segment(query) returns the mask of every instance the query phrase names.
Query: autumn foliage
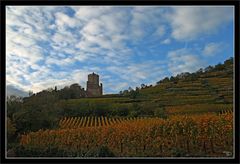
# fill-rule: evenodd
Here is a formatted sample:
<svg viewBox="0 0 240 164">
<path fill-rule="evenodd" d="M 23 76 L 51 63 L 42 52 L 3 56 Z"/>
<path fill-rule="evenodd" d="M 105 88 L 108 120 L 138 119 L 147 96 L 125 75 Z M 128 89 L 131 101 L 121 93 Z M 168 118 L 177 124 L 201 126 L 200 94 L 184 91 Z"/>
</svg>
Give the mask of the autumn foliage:
<svg viewBox="0 0 240 164">
<path fill-rule="evenodd" d="M 51 148 L 63 152 L 62 156 L 88 156 L 92 156 L 88 153 L 103 146 L 107 147 L 115 156 L 122 157 L 137 157 L 141 156 L 148 157 L 152 157 L 187 156 L 225 156 L 224 151 L 233 152 L 233 113 L 216 114 L 210 113 L 209 114 L 195 115 L 180 115 L 172 116 L 168 119 L 152 118 L 147 118 L 115 119 L 103 117 L 64 118 L 64 119 L 60 121 L 60 129 L 54 130 L 41 130 L 22 135 L 21 140 L 21 145 L 26 149 L 30 150 L 39 149 L 43 150 L 47 148 L 51 150 Z"/>
</svg>

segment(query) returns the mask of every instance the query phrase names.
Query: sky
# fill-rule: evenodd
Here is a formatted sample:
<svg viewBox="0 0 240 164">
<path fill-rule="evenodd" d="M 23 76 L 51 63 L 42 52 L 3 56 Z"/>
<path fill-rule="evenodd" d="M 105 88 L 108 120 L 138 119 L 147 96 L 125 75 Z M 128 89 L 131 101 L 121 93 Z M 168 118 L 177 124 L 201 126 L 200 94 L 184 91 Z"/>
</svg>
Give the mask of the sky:
<svg viewBox="0 0 240 164">
<path fill-rule="evenodd" d="M 234 30 L 233 7 L 229 6 L 168 6 L 83 6 L 6 6 L 6 84 L 25 91 L 32 91 L 35 93 L 48 88 L 54 88 L 56 85 L 59 89 L 74 83 L 79 83 L 82 87 L 86 88 L 87 75 L 93 72 L 99 74 L 100 80 L 103 84 L 103 90 L 104 94 L 113 93 L 117 93 L 122 90 L 138 87 L 142 84 L 153 85 L 158 81 L 166 77 L 174 76 L 183 72 L 194 72 L 202 68 L 220 63 L 233 56 Z"/>
</svg>

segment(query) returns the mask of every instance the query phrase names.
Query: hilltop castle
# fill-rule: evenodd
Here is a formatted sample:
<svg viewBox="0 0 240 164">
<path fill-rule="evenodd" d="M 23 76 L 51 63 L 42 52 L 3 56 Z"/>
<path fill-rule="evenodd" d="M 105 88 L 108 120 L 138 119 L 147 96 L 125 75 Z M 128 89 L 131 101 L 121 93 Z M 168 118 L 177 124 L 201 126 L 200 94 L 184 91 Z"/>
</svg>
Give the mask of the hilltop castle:
<svg viewBox="0 0 240 164">
<path fill-rule="evenodd" d="M 87 97 L 90 97 L 101 96 L 103 92 L 103 87 L 101 82 L 99 86 L 99 75 L 98 75 L 93 72 L 93 73 L 88 75 L 87 87 L 86 91 Z"/>
</svg>

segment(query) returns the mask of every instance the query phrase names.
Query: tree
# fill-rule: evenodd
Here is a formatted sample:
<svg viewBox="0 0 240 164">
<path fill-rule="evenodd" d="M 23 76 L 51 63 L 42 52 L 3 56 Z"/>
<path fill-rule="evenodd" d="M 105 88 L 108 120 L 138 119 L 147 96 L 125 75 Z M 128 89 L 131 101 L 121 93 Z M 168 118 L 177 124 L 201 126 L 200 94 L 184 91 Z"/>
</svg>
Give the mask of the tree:
<svg viewBox="0 0 240 164">
<path fill-rule="evenodd" d="M 162 81 L 163 83 L 168 82 L 170 81 L 168 77 L 165 77 Z"/>
<path fill-rule="evenodd" d="M 130 98 L 135 99 L 139 94 L 139 88 L 137 86 L 135 92 L 132 88 L 132 90 L 130 90 L 129 94 Z"/>
<path fill-rule="evenodd" d="M 48 89 L 44 91 L 48 92 L 52 92 L 53 90 L 53 88 L 48 88 Z"/>
<path fill-rule="evenodd" d="M 157 107 L 159 108 L 155 108 L 154 111 L 154 116 L 162 118 L 167 118 L 166 111 L 165 113 L 165 108 L 163 107 Z"/>
<path fill-rule="evenodd" d="M 75 84 L 70 85 L 70 89 L 77 89 L 77 90 L 81 89 L 81 86 L 77 83 L 73 83 Z"/>
<path fill-rule="evenodd" d="M 129 87 L 128 90 L 129 92 L 133 90 L 132 87 Z"/>
<path fill-rule="evenodd" d="M 123 96 L 127 96 L 129 92 L 128 90 L 124 90 L 123 92 Z"/>
<path fill-rule="evenodd" d="M 226 65 L 230 65 L 233 64 L 233 57 L 229 57 L 231 58 L 227 60 L 223 63 Z"/>
<path fill-rule="evenodd" d="M 13 118 L 13 114 L 19 111 L 20 109 L 21 111 L 23 101 L 22 97 L 20 97 L 12 95 L 13 96 L 8 97 L 7 100 L 7 116 L 11 119 Z"/>
<path fill-rule="evenodd" d="M 203 68 L 200 68 L 196 73 L 197 75 L 198 73 L 198 75 L 203 73 Z"/>
<path fill-rule="evenodd" d="M 129 116 L 132 117 L 136 117 L 141 115 L 141 108 L 139 104 L 138 103 L 134 103 L 133 102 L 132 107 L 129 112 Z"/>
<path fill-rule="evenodd" d="M 172 76 L 170 78 L 171 83 L 172 82 L 176 79 Z"/>
<path fill-rule="evenodd" d="M 59 91 L 58 92 L 59 98 L 62 99 L 75 99 L 79 98 L 86 97 L 86 91 L 85 93 L 84 88 L 82 88 L 79 84 L 75 83 L 71 85 L 70 86 L 70 87 L 67 86 L 62 89 Z"/>
<path fill-rule="evenodd" d="M 157 82 L 156 81 L 156 85 L 160 85 L 162 82 L 162 80 L 161 80 Z"/>
<path fill-rule="evenodd" d="M 209 66 L 204 69 L 205 72 L 209 72 L 213 70 L 213 67 L 209 65 Z"/>
<path fill-rule="evenodd" d="M 136 87 L 135 91 L 139 91 L 141 89 L 138 87 Z"/>
<path fill-rule="evenodd" d="M 141 87 L 142 89 L 146 87 L 146 85 L 145 84 L 141 84 Z"/>
<path fill-rule="evenodd" d="M 224 70 L 224 65 L 220 63 L 216 65 L 215 68 L 216 71 L 220 71 Z"/>
<path fill-rule="evenodd" d="M 14 136 L 16 132 L 16 126 L 8 116 L 7 119 L 7 136 L 8 142 L 11 142 L 14 138 Z"/>
</svg>

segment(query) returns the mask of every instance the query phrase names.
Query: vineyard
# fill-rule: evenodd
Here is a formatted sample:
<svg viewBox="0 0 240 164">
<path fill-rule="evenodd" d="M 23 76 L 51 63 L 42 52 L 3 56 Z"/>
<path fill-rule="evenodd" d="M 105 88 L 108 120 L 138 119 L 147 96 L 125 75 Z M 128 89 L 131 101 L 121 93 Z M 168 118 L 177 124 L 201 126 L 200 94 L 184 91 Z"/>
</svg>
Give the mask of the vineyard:
<svg viewBox="0 0 240 164">
<path fill-rule="evenodd" d="M 59 126 L 62 129 L 70 128 L 68 129 L 73 129 L 84 127 L 89 127 L 106 126 L 113 125 L 117 123 L 120 123 L 132 120 L 136 120 L 134 121 L 141 119 L 145 119 L 142 117 L 106 117 L 100 116 L 102 117 L 77 117 L 65 118 L 61 120 L 60 119 Z"/>
<path fill-rule="evenodd" d="M 11 100 L 8 104 L 8 122 L 9 126 L 8 131 L 8 150 L 14 151 L 16 157 L 132 157 L 232 157 L 234 144 L 233 139 L 233 121 L 234 109 L 233 100 L 234 96 L 233 77 L 233 61 L 230 59 L 224 62 L 224 64 L 213 67 L 209 67 L 204 71 L 200 71 L 162 79 L 154 85 L 147 86 L 142 84 L 140 88 L 124 90 L 116 94 L 105 95 L 92 98 L 88 97 L 78 98 L 71 97 L 73 90 L 69 91 L 67 87 L 61 91 L 44 91 L 39 94 L 29 97 L 22 102 L 12 103 Z M 65 98 L 70 95 L 71 98 Z"/>
<path fill-rule="evenodd" d="M 166 108 L 166 111 L 168 115 L 188 114 L 197 114 L 209 112 L 216 113 L 224 113 L 229 112 L 231 113 L 233 109 L 233 105 L 231 104 L 196 104 L 192 105 L 185 105 L 169 107 Z"/>
<path fill-rule="evenodd" d="M 21 136 L 21 145 L 24 147 L 25 151 L 30 151 L 32 156 L 51 156 L 52 153 L 55 156 L 77 156 L 81 157 L 94 156 L 104 156 L 137 157 L 139 156 L 148 157 L 187 156 L 226 156 L 223 151 L 233 152 L 233 126 L 233 114 L 228 112 L 224 114 L 207 114 L 187 116 L 188 115 L 180 115 L 172 116 L 168 119 L 152 118 L 118 119 L 90 117 L 78 118 L 65 118 L 59 122 L 60 129 L 54 130 L 40 130 L 36 132 L 32 132 Z M 39 154 L 39 149 L 43 152 Z M 48 153 L 43 154 L 44 151 Z"/>
</svg>

